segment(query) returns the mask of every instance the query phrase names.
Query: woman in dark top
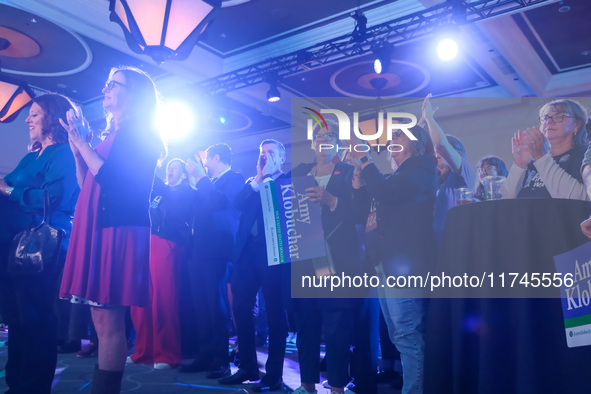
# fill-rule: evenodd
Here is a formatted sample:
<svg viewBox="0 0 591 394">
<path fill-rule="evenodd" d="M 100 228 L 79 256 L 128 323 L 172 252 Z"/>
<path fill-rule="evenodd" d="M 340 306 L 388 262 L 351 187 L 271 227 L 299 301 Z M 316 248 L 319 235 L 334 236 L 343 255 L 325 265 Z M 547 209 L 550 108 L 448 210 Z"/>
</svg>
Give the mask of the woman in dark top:
<svg viewBox="0 0 591 394">
<path fill-rule="evenodd" d="M 350 348 L 355 343 L 357 355 L 367 357 L 361 362 L 351 364 L 351 374 L 355 376 L 356 392 L 372 394 L 377 391 L 377 385 L 373 379 L 377 365 L 377 350 L 373 361 L 368 346 L 357 346 L 355 328 L 363 332 L 358 336 L 364 336 L 369 345 L 370 329 L 367 320 L 371 319 L 371 300 L 348 298 L 339 298 L 328 292 L 318 293 L 319 297 L 335 297 L 333 298 L 293 298 L 293 304 L 298 334 L 297 338 L 298 356 L 300 366 L 301 386 L 295 390 L 294 394 L 315 393 L 315 383 L 319 383 L 320 371 L 320 353 L 321 333 L 323 329 L 326 348 L 327 379 L 333 393 L 343 393 L 349 380 Z M 329 122 L 329 129 L 314 128 L 312 147 L 315 153 L 315 163 L 301 163 L 291 173 L 291 177 L 306 176 L 313 177 L 317 186 L 305 190 L 311 202 L 321 204 L 321 218 L 327 252 L 326 259 L 315 259 L 311 261 L 299 262 L 295 276 L 308 275 L 322 277 L 328 275 L 339 275 L 343 274 L 351 276 L 362 274 L 363 245 L 356 225 L 360 222 L 350 215 L 353 191 L 352 184 L 354 167 L 339 160 L 337 153 L 337 134 L 330 130 L 336 130 L 338 126 Z M 377 318 L 377 304 L 374 310 Z M 377 346 L 377 336 L 373 336 Z"/>
<path fill-rule="evenodd" d="M 31 141 L 31 152 L 24 157 L 15 169 L 0 181 L 0 301 L 1 313 L 9 327 L 8 360 L 6 366 L 6 381 L 11 393 L 50 393 L 57 360 L 57 333 L 56 318 L 53 309 L 57 294 L 56 289 L 65 257 L 74 209 L 79 190 L 76 180 L 76 170 L 74 158 L 68 145 L 68 134 L 58 121 L 73 106 L 68 99 L 58 94 L 45 94 L 34 99 L 27 120 Z M 67 235 L 62 243 L 57 267 L 33 276 L 10 276 L 6 274 L 6 265 L 11 241 L 16 234 L 41 220 L 43 213 L 44 193 L 49 195 L 52 217 L 51 224 L 66 231 Z"/>
<path fill-rule="evenodd" d="M 164 369 L 175 368 L 181 364 L 181 350 L 179 309 L 180 265 L 186 256 L 191 230 L 191 212 L 195 191 L 190 187 L 185 162 L 176 158 L 168 162 L 166 184 L 159 178 L 155 178 L 150 212 L 152 221 L 150 268 L 151 278 L 150 301 L 147 307 L 131 307 L 131 317 L 136 331 L 135 352 L 127 359 L 127 363 L 153 363 L 155 369 Z"/>
<path fill-rule="evenodd" d="M 503 198 L 561 198 L 583 200 L 589 200 L 582 178 L 581 167 L 588 142 L 585 126 L 587 122 L 587 112 L 578 102 L 566 99 L 559 99 L 545 104 L 539 109 L 540 128 L 531 127 L 524 131 L 517 131 L 512 139 L 512 150 L 514 161 L 503 187 L 502 194 Z"/>
<path fill-rule="evenodd" d="M 99 358 L 93 381 L 93 393 L 119 393 L 126 359 L 125 314 L 127 306 L 146 306 L 149 300 L 150 198 L 156 164 L 166 149 L 154 125 L 154 117 L 157 112 L 157 95 L 154 83 L 146 73 L 138 69 L 127 67 L 112 68 L 105 88 L 103 105 L 108 114 L 106 136 L 94 151 L 87 141 L 88 126 L 79 109 L 67 113 L 67 124 L 62 122 L 68 131 L 77 167 L 78 182 L 82 187 L 74 219 L 71 247 L 68 252 L 60 293 L 61 297 L 72 298 L 73 302 L 90 303 L 92 316 L 99 340 Z"/>
<path fill-rule="evenodd" d="M 388 283 L 385 279 L 387 275 L 400 278 L 423 274 L 435 258 L 436 248 L 435 233 L 432 225 L 437 179 L 434 150 L 429 134 L 420 127 L 415 127 L 410 130 L 417 140 L 413 141 L 401 132 L 393 133 L 392 143 L 402 146 L 402 151 L 394 144 L 391 156 L 397 168 L 393 174 L 383 176 L 367 154 L 353 151 L 349 154 L 356 158 L 356 165 L 361 167 L 361 180 L 365 186 L 358 184 L 353 185 L 359 189 L 355 196 L 355 200 L 364 201 L 364 195 L 368 194 L 373 201 L 366 231 L 368 253 L 375 264 L 382 284 Z M 421 291 L 413 288 L 405 289 L 385 287 L 379 287 L 380 303 L 388 328 L 390 338 L 401 354 L 404 380 L 402 393 L 423 393 L 424 342 L 423 335 L 426 310 L 426 302 Z"/>
</svg>

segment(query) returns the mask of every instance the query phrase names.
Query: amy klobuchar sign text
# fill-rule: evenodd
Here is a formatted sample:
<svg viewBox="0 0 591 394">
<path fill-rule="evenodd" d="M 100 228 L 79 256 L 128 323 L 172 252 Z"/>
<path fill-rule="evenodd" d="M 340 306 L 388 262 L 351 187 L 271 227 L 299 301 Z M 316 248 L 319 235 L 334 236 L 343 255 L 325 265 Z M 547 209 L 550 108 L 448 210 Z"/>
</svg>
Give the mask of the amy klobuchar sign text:
<svg viewBox="0 0 591 394">
<path fill-rule="evenodd" d="M 302 176 L 304 177 L 280 178 L 276 181 L 269 179 L 264 181 L 260 193 L 263 210 L 268 261 L 268 266 L 305 260 L 324 256 L 326 253 L 321 218 L 321 209 L 319 203 L 311 202 L 304 189 L 318 185 L 312 177 Z"/>
</svg>

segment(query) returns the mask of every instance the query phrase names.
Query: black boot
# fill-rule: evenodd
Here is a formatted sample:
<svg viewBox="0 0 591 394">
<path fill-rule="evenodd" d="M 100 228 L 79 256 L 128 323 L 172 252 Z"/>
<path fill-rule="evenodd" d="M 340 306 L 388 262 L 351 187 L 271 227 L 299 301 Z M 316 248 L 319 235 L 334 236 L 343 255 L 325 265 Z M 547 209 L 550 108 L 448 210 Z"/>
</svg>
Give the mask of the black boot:
<svg viewBox="0 0 591 394">
<path fill-rule="evenodd" d="M 92 394 L 113 394 L 120 393 L 123 374 L 123 371 L 108 371 L 102 370 L 98 368 L 98 364 L 95 364 L 94 375 L 92 387 Z"/>
</svg>

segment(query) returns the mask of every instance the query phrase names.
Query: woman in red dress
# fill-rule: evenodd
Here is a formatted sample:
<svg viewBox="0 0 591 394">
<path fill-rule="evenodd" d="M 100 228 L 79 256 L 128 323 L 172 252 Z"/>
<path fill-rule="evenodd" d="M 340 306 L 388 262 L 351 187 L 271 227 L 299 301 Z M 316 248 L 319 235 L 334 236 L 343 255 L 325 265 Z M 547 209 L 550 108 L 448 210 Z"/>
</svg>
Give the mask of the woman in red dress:
<svg viewBox="0 0 591 394">
<path fill-rule="evenodd" d="M 91 304 L 92 316 L 99 340 L 98 362 L 93 381 L 93 393 L 116 393 L 120 391 L 126 356 L 125 319 L 126 308 L 130 306 L 146 306 L 149 298 L 149 280 L 150 231 L 149 204 L 155 169 L 159 159 L 165 152 L 165 147 L 154 125 L 154 117 L 157 111 L 157 93 L 153 82 L 144 71 L 128 67 L 112 68 L 105 89 L 103 105 L 108 115 L 104 141 L 94 150 L 89 143 L 89 128 L 79 109 L 68 111 L 67 122 L 61 121 L 68 132 L 71 146 L 76 161 L 78 182 L 82 187 L 75 214 L 70 248 L 67 256 L 60 294 L 76 303 Z"/>
</svg>

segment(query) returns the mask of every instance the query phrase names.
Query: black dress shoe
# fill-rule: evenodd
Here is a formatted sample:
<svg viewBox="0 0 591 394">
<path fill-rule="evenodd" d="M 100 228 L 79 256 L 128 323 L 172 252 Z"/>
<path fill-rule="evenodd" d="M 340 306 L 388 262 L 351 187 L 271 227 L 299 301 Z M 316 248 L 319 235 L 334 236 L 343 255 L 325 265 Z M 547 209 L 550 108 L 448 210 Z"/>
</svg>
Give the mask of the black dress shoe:
<svg viewBox="0 0 591 394">
<path fill-rule="evenodd" d="M 241 384 L 246 381 L 255 381 L 260 379 L 260 375 L 259 370 L 250 372 L 243 369 L 239 369 L 236 373 L 230 376 L 219 379 L 219 383 L 223 385 L 234 385 Z"/>
<path fill-rule="evenodd" d="M 231 375 L 231 371 L 229 366 L 225 365 L 227 366 L 220 366 L 209 371 L 209 372 L 206 376 L 206 378 L 211 379 L 219 379 L 223 378 L 228 377 Z"/>
<path fill-rule="evenodd" d="M 274 391 L 281 390 L 283 386 L 283 382 L 281 378 L 277 378 L 269 377 L 267 375 L 261 379 L 260 383 L 253 386 L 253 392 L 261 392 Z"/>
<path fill-rule="evenodd" d="M 193 373 L 209 371 L 211 369 L 211 365 L 209 365 L 203 362 L 196 360 L 191 363 L 185 365 L 181 365 L 178 370 L 182 373 Z"/>
</svg>

